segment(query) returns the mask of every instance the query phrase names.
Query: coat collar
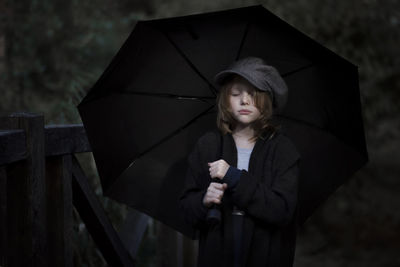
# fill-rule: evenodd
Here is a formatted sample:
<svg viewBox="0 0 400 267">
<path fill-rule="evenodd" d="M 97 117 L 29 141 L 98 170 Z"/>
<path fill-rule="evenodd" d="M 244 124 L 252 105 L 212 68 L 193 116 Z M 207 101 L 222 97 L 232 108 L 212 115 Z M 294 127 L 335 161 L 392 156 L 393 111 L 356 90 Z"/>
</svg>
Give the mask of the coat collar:
<svg viewBox="0 0 400 267">
<path fill-rule="evenodd" d="M 232 134 L 228 133 L 222 136 L 221 153 L 222 158 L 230 165 L 236 167 L 237 165 L 237 150 L 235 142 L 233 138 Z M 251 172 L 255 169 L 255 165 L 257 161 L 257 157 L 260 153 L 264 143 L 269 140 L 274 136 L 275 132 L 273 131 L 267 131 L 262 137 L 257 139 L 250 157 L 249 166 L 249 172 Z"/>
</svg>

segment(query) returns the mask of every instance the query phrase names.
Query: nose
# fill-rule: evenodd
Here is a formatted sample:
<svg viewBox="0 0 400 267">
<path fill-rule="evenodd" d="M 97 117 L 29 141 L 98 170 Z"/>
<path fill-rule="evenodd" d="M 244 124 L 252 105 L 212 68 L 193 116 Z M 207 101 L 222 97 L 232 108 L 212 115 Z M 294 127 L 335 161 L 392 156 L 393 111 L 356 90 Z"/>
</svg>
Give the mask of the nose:
<svg viewBox="0 0 400 267">
<path fill-rule="evenodd" d="M 250 104 L 250 95 L 246 92 L 245 91 L 242 95 L 241 99 L 241 103 L 244 104 Z"/>
</svg>

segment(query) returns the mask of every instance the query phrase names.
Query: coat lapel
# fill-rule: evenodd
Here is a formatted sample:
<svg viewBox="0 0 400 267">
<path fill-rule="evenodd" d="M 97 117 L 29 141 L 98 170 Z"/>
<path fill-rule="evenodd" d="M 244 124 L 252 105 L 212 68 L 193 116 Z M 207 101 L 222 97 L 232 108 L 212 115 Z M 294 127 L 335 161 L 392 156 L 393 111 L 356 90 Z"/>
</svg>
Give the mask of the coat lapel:
<svg viewBox="0 0 400 267">
<path fill-rule="evenodd" d="M 243 230 L 243 260 L 245 261 L 247 258 L 249 254 L 251 243 L 253 237 L 254 229 L 254 222 L 247 216 L 244 217 Z M 257 177 L 261 174 L 256 175 L 257 165 L 258 164 L 260 160 L 260 156 L 262 156 L 262 148 L 265 141 L 265 138 L 264 140 L 259 138 L 256 142 L 250 157 L 249 164 L 248 172 L 256 177 Z M 246 263 L 243 263 L 243 267 L 244 265 Z"/>
<path fill-rule="evenodd" d="M 248 172 L 256 177 L 260 177 L 261 173 L 256 173 L 258 169 L 256 165 L 263 161 L 263 149 L 265 142 L 269 140 L 273 136 L 273 132 L 267 132 L 263 137 L 257 140 L 250 157 L 249 164 Z M 222 158 L 230 165 L 236 167 L 237 165 L 237 152 L 236 145 L 233 138 L 231 134 L 225 134 L 222 139 Z M 247 259 L 249 252 L 253 236 L 254 230 L 254 222 L 249 217 L 245 216 L 244 218 L 243 231 L 243 250 L 244 255 L 243 260 Z M 233 257 L 230 253 L 233 251 L 231 246 L 233 241 L 232 238 L 233 229 L 231 223 L 227 223 L 224 232 L 224 252 L 225 262 L 229 264 Z M 231 205 L 228 200 L 225 204 L 224 212 L 225 210 L 224 216 L 227 222 L 231 222 L 231 218 L 227 218 L 231 216 Z"/>
<path fill-rule="evenodd" d="M 237 151 L 235 143 L 233 138 L 231 134 L 224 134 L 222 138 L 223 143 L 222 146 L 222 159 L 223 159 L 230 165 L 236 167 L 237 165 Z"/>
<path fill-rule="evenodd" d="M 230 197 L 228 193 L 224 198 L 222 205 L 223 217 L 224 222 L 221 222 L 224 224 L 222 240 L 223 242 L 223 258 L 224 266 L 232 266 L 232 262 L 233 256 L 232 257 L 233 245 L 233 228 L 231 215 L 232 211 L 232 202 Z M 237 167 L 237 151 L 235 143 L 233 138 L 231 134 L 227 134 L 222 136 L 222 145 L 221 158 L 225 160 L 229 165 Z"/>
</svg>

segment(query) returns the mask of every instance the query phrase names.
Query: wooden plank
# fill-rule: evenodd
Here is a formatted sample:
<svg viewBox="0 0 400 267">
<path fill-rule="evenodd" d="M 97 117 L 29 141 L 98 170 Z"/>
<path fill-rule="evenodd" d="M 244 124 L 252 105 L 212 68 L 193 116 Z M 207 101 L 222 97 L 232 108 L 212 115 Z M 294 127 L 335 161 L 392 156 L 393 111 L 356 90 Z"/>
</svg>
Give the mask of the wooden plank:
<svg viewBox="0 0 400 267">
<path fill-rule="evenodd" d="M 69 267 L 73 266 L 73 249 L 72 245 L 73 225 L 72 187 L 71 183 L 72 179 L 72 174 L 71 170 L 72 164 L 72 160 L 71 155 L 66 155 L 62 156 L 46 157 L 46 187 L 48 218 L 49 261 L 51 266 Z"/>
<path fill-rule="evenodd" d="M 25 159 L 27 155 L 26 148 L 26 139 L 24 130 L 0 130 L 0 165 L 3 165 L 20 160 Z"/>
<path fill-rule="evenodd" d="M 73 124 L 69 125 L 51 125 L 45 126 L 45 152 L 46 156 L 55 156 L 75 153 L 90 152 L 91 148 L 87 138 L 86 133 L 82 124 Z M 0 151 L 2 152 L 0 155 L 0 165 L 3 165 L 20 160 L 25 159 L 27 156 L 25 131 L 20 129 L 15 129 L 17 126 L 8 121 L 11 118 L 7 118 L 7 121 L 3 118 L 0 122 L 4 122 L 3 127 L 11 127 L 9 128 L 1 128 L 0 133 Z"/>
<path fill-rule="evenodd" d="M 130 256 L 108 218 L 102 206 L 90 186 L 84 173 L 74 155 L 72 161 L 72 171 L 73 177 L 72 181 L 73 195 L 73 202 L 75 207 L 86 226 L 93 239 L 104 257 L 110 266 L 134 266 L 134 261 Z"/>
<path fill-rule="evenodd" d="M 90 152 L 91 148 L 87 138 L 85 130 L 82 124 L 71 124 L 69 125 L 47 125 L 45 128 L 45 146 L 46 156 L 51 156 L 69 154 L 86 152 Z"/>
<path fill-rule="evenodd" d="M 44 119 L 42 115 L 27 113 L 14 113 L 6 118 L 1 118 L 0 123 L 0 129 L 21 129 L 25 131 L 27 156 L 25 160 L 14 162 L 6 166 L 7 184 L 7 226 L 8 230 L 7 243 L 7 262 L 9 266 L 48 266 L 48 259 L 46 210 L 45 187 L 45 172 L 44 131 Z"/>
<path fill-rule="evenodd" d="M 6 173 L 5 166 L 0 166 L 0 266 L 5 266 L 7 265 L 6 261 L 7 257 L 7 202 L 7 178 Z"/>
</svg>

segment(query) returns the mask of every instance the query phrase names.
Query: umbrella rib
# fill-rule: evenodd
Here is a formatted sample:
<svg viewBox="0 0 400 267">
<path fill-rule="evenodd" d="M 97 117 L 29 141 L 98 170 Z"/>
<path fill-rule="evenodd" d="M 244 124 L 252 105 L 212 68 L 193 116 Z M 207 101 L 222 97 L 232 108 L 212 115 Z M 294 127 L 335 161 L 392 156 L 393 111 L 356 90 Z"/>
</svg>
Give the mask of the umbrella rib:
<svg viewBox="0 0 400 267">
<path fill-rule="evenodd" d="M 188 122 L 182 126 L 175 130 L 171 133 L 163 138 L 159 141 L 154 144 L 137 156 L 128 167 L 128 168 L 132 166 L 135 162 L 146 154 L 153 150 L 153 149 L 157 147 L 171 138 L 189 126 L 195 121 L 202 116 L 206 114 L 216 106 L 214 105 L 213 105 L 198 115 L 193 118 Z"/>
<path fill-rule="evenodd" d="M 202 75 L 201 73 L 196 67 L 183 52 L 177 45 L 170 37 L 167 32 L 163 32 L 167 39 L 172 45 L 176 50 L 183 58 L 187 63 L 209 86 L 210 91 L 216 96 L 217 94 L 217 89 L 209 82 L 207 78 Z"/>
<path fill-rule="evenodd" d="M 366 157 L 366 160 L 368 160 L 368 155 L 365 155 L 365 152 L 359 150 L 359 148 L 351 145 L 347 143 L 334 133 L 327 130 L 322 127 L 306 121 L 304 120 L 298 119 L 291 117 L 279 114 L 274 116 L 279 120 L 277 121 L 290 121 L 294 122 L 298 124 L 302 124 L 311 128 L 314 128 L 318 130 L 334 137 L 340 142 L 349 147 L 361 155 L 361 156 Z"/>
<path fill-rule="evenodd" d="M 333 134 L 322 127 L 304 120 L 299 119 L 283 115 L 279 114 L 280 115 L 274 115 L 278 118 L 282 118 L 283 120 L 297 122 L 295 123 L 302 124 L 307 125 L 307 126 L 318 129 L 319 130 L 327 133 L 331 135 L 335 135 Z"/>
<path fill-rule="evenodd" d="M 278 115 L 274 115 L 276 116 L 274 117 L 281 118 L 284 120 L 289 120 L 300 124 L 304 124 L 311 127 L 316 128 L 318 129 L 330 133 L 323 128 L 319 126 L 304 120 L 299 119 L 288 116 L 287 116 L 280 114 Z"/>
<path fill-rule="evenodd" d="M 171 98 L 181 100 L 197 100 L 202 102 L 209 103 L 210 100 L 215 100 L 215 97 L 202 97 L 186 95 L 179 95 L 164 93 L 158 93 L 138 92 L 133 92 L 119 91 L 120 94 L 138 95 L 145 96 L 152 96 L 164 98 Z"/>
<path fill-rule="evenodd" d="M 251 22 L 247 22 L 244 34 L 243 35 L 236 57 L 236 60 L 238 60 L 242 50 L 244 43 L 245 40 L 248 34 L 250 23 Z"/>
<path fill-rule="evenodd" d="M 285 77 L 286 77 L 294 74 L 303 70 L 314 66 L 314 65 L 315 64 L 311 63 L 307 65 L 306 65 L 295 70 L 290 71 L 285 73 L 280 76 Z"/>
</svg>

